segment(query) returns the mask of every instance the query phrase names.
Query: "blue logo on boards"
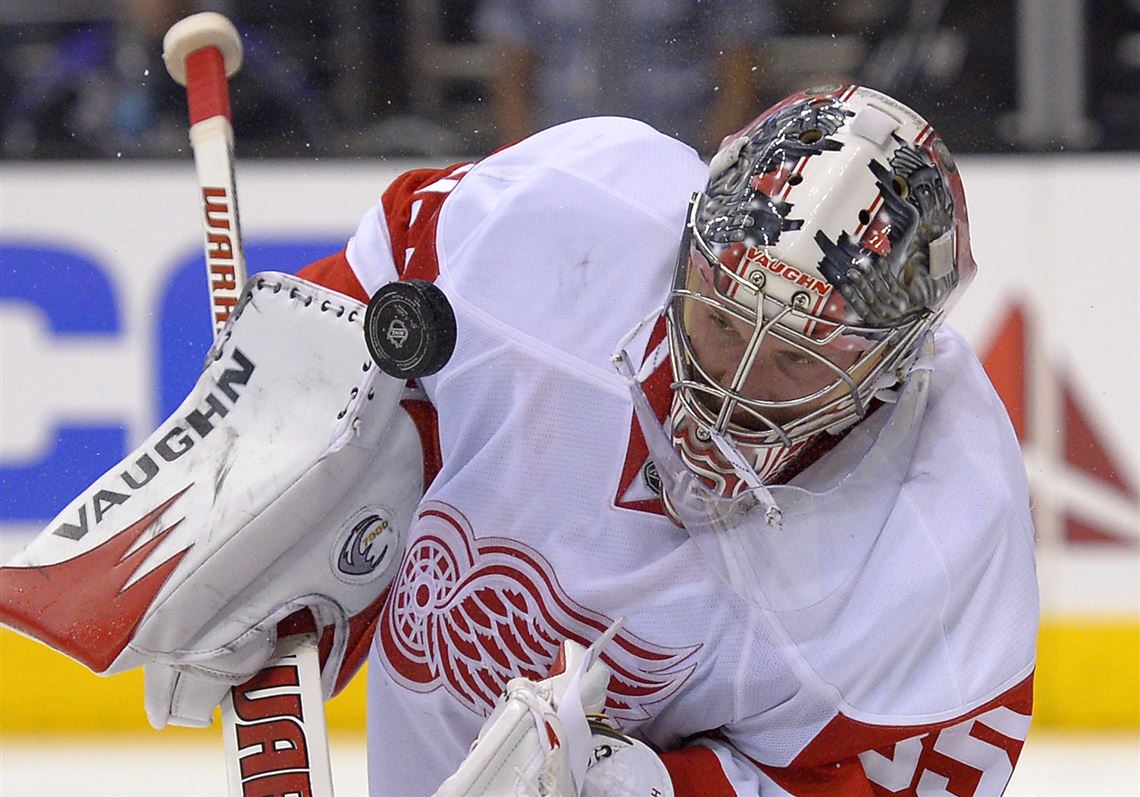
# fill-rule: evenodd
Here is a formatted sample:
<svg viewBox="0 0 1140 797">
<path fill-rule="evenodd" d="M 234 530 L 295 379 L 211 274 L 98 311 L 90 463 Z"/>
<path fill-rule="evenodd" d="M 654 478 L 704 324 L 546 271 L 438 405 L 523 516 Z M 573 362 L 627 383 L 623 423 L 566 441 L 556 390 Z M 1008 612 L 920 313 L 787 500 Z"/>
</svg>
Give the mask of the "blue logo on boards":
<svg viewBox="0 0 1140 797">
<path fill-rule="evenodd" d="M 122 301 L 105 267 L 87 253 L 41 243 L 7 242 L 0 246 L 0 307 L 29 306 L 44 320 L 50 340 L 63 346 L 86 342 L 112 343 L 123 338 Z M 131 450 L 126 417 L 94 423 L 59 417 L 43 420 L 53 428 L 47 431 L 48 446 L 19 461 L 0 457 L 0 522 L 45 523 Z M 200 373 L 212 336 L 204 258 L 199 251 L 174 264 L 157 299 L 153 317 L 155 390 L 152 398 L 156 423 L 170 415 L 190 391 Z M 294 273 L 306 264 L 342 249 L 345 241 L 334 239 L 308 239 L 264 241 L 246 240 L 246 259 L 249 273 L 270 270 Z M 75 385 L 81 395 L 89 386 Z"/>
</svg>

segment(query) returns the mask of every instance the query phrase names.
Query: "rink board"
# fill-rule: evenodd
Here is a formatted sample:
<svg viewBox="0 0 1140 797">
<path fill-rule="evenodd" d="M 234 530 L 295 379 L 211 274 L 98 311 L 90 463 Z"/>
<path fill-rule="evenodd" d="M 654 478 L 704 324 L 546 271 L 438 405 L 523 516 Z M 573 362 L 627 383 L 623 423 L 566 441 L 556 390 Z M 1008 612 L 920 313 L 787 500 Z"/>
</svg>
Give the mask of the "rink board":
<svg viewBox="0 0 1140 797">
<path fill-rule="evenodd" d="M 952 317 L 983 359 L 1008 406 L 1026 453 L 1040 541 L 1043 617 L 1036 696 L 1038 725 L 1084 727 L 1140 727 L 1140 503 L 1137 499 L 1140 417 L 1140 158 L 1122 156 L 988 157 L 963 160 L 979 277 Z M 5 560 L 82 489 L 144 439 L 183 397 L 196 376 L 210 337 L 193 172 L 190 164 L 114 164 L 5 164 L 0 196 L 0 550 Z M 239 166 L 241 209 L 251 270 L 291 270 L 340 248 L 390 179 L 411 163 L 252 163 Z M 0 731 L 145 729 L 138 674 L 100 679 L 54 653 L 0 631 Z M 330 707 L 334 727 L 363 730 L 363 689 L 359 679 Z"/>
<path fill-rule="evenodd" d="M 1140 623 L 1127 619 L 1116 620 L 1094 617 L 1046 619 L 1039 635 L 1039 657 L 1035 688 L 1034 728 L 1076 730 L 1123 730 L 1140 728 Z M 0 736 L 46 733 L 152 733 L 143 709 L 143 678 L 140 670 L 109 677 L 98 677 L 81 665 L 33 641 L 0 629 Z M 366 668 L 326 708 L 330 731 L 364 733 Z M 169 728 L 162 733 L 200 738 L 205 734 L 218 734 L 216 727 L 209 730 Z"/>
</svg>

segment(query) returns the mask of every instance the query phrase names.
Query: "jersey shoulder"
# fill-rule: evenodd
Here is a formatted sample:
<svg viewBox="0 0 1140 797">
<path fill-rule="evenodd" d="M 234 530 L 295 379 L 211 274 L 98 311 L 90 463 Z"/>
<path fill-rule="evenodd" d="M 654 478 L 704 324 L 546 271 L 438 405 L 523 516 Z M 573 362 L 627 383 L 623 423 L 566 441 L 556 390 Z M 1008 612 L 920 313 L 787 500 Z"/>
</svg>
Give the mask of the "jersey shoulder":
<svg viewBox="0 0 1140 797">
<path fill-rule="evenodd" d="M 793 611 L 768 613 L 785 644 L 784 653 L 804 685 L 779 712 L 758 707 L 732 726 L 733 745 L 764 764 L 816 766 L 858 754 L 871 780 L 881 785 L 895 745 L 894 763 L 908 761 L 907 776 L 919 777 L 926 758 L 920 739 L 943 736 L 942 746 L 971 732 L 977 723 L 1002 730 L 1010 744 L 993 748 L 998 760 L 1019 749 L 1029 724 L 1038 619 L 1038 598 L 1027 480 L 1016 437 L 1000 400 L 968 344 L 950 329 L 936 333 L 926 405 L 911 427 L 915 440 L 904 467 L 875 466 L 882 473 L 901 473 L 898 483 L 859 481 L 866 492 L 850 496 L 845 511 L 835 514 L 831 529 L 838 543 L 852 536 L 867 505 L 874 504 L 880 491 L 893 498 L 882 520 L 873 517 L 871 541 L 850 577 L 816 604 Z M 841 548 L 820 546 L 821 562 Z M 786 725 L 788 713 L 799 719 Z"/>
<path fill-rule="evenodd" d="M 684 190 L 678 201 L 677 188 L 695 190 L 703 187 L 708 171 L 692 148 L 640 121 L 621 117 L 590 117 L 569 122 L 549 128 L 500 151 L 481 162 L 472 173 L 514 184 L 544 181 L 545 173 L 554 172 L 573 177 L 582 184 L 574 194 L 595 193 L 619 197 L 634 209 L 669 220 L 676 202 L 687 203 L 691 190 Z"/>
<path fill-rule="evenodd" d="M 880 600 L 907 610 L 892 633 L 876 632 L 885 652 L 880 679 L 853 701 L 873 714 L 899 712 L 908 715 L 936 714 L 974 706 L 1019 683 L 1032 671 L 1035 658 L 1038 605 L 1033 529 L 1027 476 L 1018 443 L 1005 408 L 968 343 L 952 329 L 936 332 L 929 395 L 910 466 L 872 566 Z"/>
<path fill-rule="evenodd" d="M 836 572 L 851 573 L 816 605 L 777 616 L 798 656 L 803 657 L 813 675 L 833 690 L 835 711 L 872 724 L 916 725 L 972 709 L 1024 679 L 1034 665 L 1038 607 L 1033 531 L 1025 466 L 1005 409 L 969 346 L 954 331 L 942 330 L 935 337 L 933 354 L 918 364 L 931 369 L 924 405 L 906 416 L 908 397 L 870 417 L 832 453 L 840 456 L 861 435 L 875 441 L 855 470 L 834 489 L 842 504 L 819 500 L 846 533 L 829 541 L 826 527 L 817 547 L 838 561 Z M 920 376 L 916 372 L 908 396 L 917 395 Z"/>
<path fill-rule="evenodd" d="M 580 361 L 606 367 L 618 341 L 640 320 L 664 302 L 691 192 L 704 186 L 707 169 L 691 148 L 633 120 L 609 117 L 580 120 L 545 130 L 482 161 L 468 172 L 440 209 L 436 247 L 441 282 L 461 313 L 527 345 L 549 346 Z"/>
<path fill-rule="evenodd" d="M 987 519 L 999 523 L 992 513 L 1015 515 L 1027 521 L 1029 508 L 1028 479 L 1019 444 L 1007 411 L 984 369 L 969 344 L 954 330 L 944 327 L 936 333 L 930 394 L 910 480 L 916 487 L 936 486 L 949 500 L 968 499 L 972 511 L 965 516 L 955 511 L 952 504 L 939 504 L 938 521 L 963 530 L 985 528 Z M 963 534 L 941 539 L 948 553 L 958 543 L 968 541 L 971 546 L 984 545 L 986 541 Z M 1010 529 L 1010 522 L 1000 522 L 1001 528 Z"/>
</svg>

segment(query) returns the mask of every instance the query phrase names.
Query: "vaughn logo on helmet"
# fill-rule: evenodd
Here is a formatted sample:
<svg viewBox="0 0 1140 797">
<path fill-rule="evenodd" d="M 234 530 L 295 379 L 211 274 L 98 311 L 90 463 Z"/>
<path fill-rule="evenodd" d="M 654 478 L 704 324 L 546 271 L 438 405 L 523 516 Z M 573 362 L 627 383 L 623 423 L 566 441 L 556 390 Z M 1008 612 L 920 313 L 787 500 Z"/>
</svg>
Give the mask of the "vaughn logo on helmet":
<svg viewBox="0 0 1140 797">
<path fill-rule="evenodd" d="M 814 277 L 795 268 L 775 257 L 769 255 L 755 247 L 750 247 L 744 259 L 742 273 L 749 274 L 753 267 L 762 268 L 798 286 L 807 288 L 821 296 L 828 296 L 831 291 L 831 285 L 825 281 Z"/>
<path fill-rule="evenodd" d="M 132 494 L 151 482 L 158 475 L 163 463 L 173 462 L 192 448 L 196 440 L 205 438 L 215 427 L 215 419 L 224 418 L 242 395 L 237 388 L 248 384 L 256 365 L 236 347 L 230 356 L 237 367 L 225 369 L 215 382 L 215 388 L 206 397 L 204 406 L 192 411 L 173 423 L 149 450 L 142 453 L 131 466 L 122 471 L 110 482 L 97 483 L 85 494 L 77 512 L 76 522 L 63 522 L 53 530 L 52 534 L 74 540 L 81 540 L 96 525 L 100 523 L 110 509 L 126 502 Z"/>
</svg>

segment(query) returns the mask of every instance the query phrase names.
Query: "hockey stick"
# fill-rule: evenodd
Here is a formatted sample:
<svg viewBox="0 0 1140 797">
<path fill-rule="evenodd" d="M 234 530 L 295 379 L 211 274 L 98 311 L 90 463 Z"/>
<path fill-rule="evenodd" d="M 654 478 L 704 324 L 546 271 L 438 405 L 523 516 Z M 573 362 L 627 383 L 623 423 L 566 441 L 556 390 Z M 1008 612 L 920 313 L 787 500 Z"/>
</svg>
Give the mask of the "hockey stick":
<svg viewBox="0 0 1140 797">
<path fill-rule="evenodd" d="M 275 656 L 254 678 L 229 690 L 221 706 L 223 742 L 226 749 L 228 793 L 232 797 L 254 794 L 293 794 L 332 797 L 333 791 L 316 640 L 312 633 L 280 639 Z M 241 67 L 242 47 L 239 34 L 230 21 L 220 14 L 209 12 L 189 16 L 172 26 L 163 39 L 163 59 L 173 79 L 186 87 L 190 122 L 189 134 L 202 198 L 202 217 L 208 282 L 215 337 L 226 323 L 244 287 L 246 273 L 238 213 L 233 156 L 234 137 L 227 80 Z"/>
</svg>

